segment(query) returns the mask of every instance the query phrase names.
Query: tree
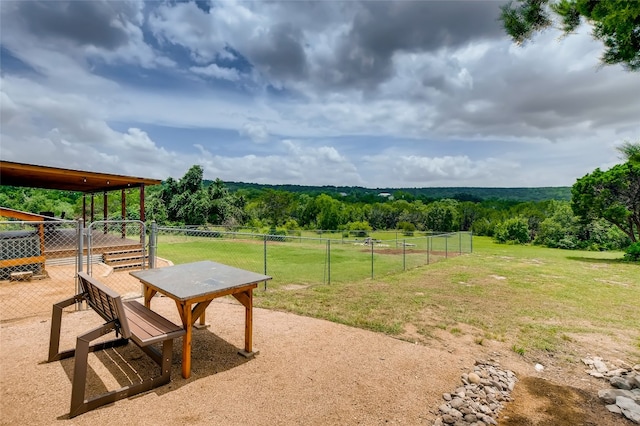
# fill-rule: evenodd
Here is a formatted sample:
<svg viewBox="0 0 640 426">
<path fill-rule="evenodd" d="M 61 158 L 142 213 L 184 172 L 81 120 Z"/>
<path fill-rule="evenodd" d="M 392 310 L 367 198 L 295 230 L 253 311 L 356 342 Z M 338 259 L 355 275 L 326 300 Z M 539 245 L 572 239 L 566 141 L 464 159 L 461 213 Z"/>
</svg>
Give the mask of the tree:
<svg viewBox="0 0 640 426">
<path fill-rule="evenodd" d="M 263 216 L 267 219 L 271 227 L 274 229 L 288 219 L 289 215 L 293 208 L 292 204 L 293 198 L 292 193 L 283 191 L 268 189 L 263 194 L 261 198 L 261 207 L 263 212 Z"/>
<path fill-rule="evenodd" d="M 592 34 L 595 39 L 602 41 L 605 47 L 601 60 L 605 65 L 621 64 L 630 71 L 640 70 L 640 2 L 636 1 L 612 0 L 517 0 L 515 6 L 513 1 L 501 7 L 501 14 L 500 19 L 503 23 L 503 27 L 516 43 L 521 44 L 532 38 L 534 34 L 553 25 L 552 12 L 559 17 L 561 28 L 565 35 L 572 34 L 584 20 L 593 26 Z"/>
<path fill-rule="evenodd" d="M 640 163 L 640 142 L 633 143 L 626 140 L 621 146 L 617 148 L 619 152 L 621 152 L 626 160 L 636 163 Z"/>
<path fill-rule="evenodd" d="M 459 222 L 458 201 L 451 199 L 445 199 L 433 202 L 427 206 L 425 229 L 433 231 L 447 232 L 456 231 L 459 229 Z"/>
<path fill-rule="evenodd" d="M 337 230 L 342 223 L 341 218 L 341 202 L 338 201 L 326 194 L 322 194 L 316 197 L 315 201 L 318 211 L 316 218 L 316 223 L 319 230 Z"/>
<path fill-rule="evenodd" d="M 578 247 L 579 242 L 577 236 L 579 232 L 578 219 L 574 214 L 571 208 L 570 203 L 562 201 L 552 201 L 550 204 L 549 213 L 545 219 L 539 224 L 539 230 L 534 240 L 535 243 L 544 245 L 548 247 L 557 248 L 574 249 Z"/>
<path fill-rule="evenodd" d="M 598 169 L 578 180 L 572 187 L 572 210 L 586 222 L 601 218 L 613 224 L 625 233 L 633 243 L 640 239 L 640 163 L 629 162 L 620 164 L 606 171 Z"/>
<path fill-rule="evenodd" d="M 198 225 L 206 223 L 208 216 L 210 205 L 207 194 L 202 185 L 203 179 L 203 171 L 202 167 L 198 165 L 193 165 L 185 174 L 182 179 L 177 182 L 171 178 L 167 179 L 163 185 L 161 197 L 167 206 L 168 219 L 172 221 L 178 221 L 192 225 Z"/>
</svg>

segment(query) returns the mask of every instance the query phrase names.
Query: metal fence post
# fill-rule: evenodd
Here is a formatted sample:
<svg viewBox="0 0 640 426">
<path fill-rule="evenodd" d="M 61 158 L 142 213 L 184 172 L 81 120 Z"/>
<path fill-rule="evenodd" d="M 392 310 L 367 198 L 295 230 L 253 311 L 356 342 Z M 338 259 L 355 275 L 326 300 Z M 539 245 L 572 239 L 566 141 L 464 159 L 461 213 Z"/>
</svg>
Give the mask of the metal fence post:
<svg viewBox="0 0 640 426">
<path fill-rule="evenodd" d="M 263 253 L 264 271 L 264 275 L 267 275 L 267 236 L 265 233 L 264 238 L 264 246 Z M 267 283 L 265 280 L 264 285 L 264 289 L 266 292 Z"/>
<path fill-rule="evenodd" d="M 373 280 L 374 276 L 374 245 L 373 240 L 372 238 L 370 243 L 371 245 L 371 277 Z"/>
<path fill-rule="evenodd" d="M 449 258 L 448 257 L 448 235 L 445 235 L 444 240 L 445 238 L 445 259 Z"/>
<path fill-rule="evenodd" d="M 92 251 L 92 236 L 93 226 L 92 228 L 93 223 L 91 224 L 90 224 L 88 228 L 84 228 L 84 234 L 86 235 L 87 241 L 87 262 L 86 271 L 90 276 L 92 273 L 91 253 Z"/>
<path fill-rule="evenodd" d="M 430 250 L 431 236 L 427 236 L 427 265 L 431 264 L 430 263 Z"/>
<path fill-rule="evenodd" d="M 458 233 L 459 239 L 459 253 L 461 256 L 462 252 L 462 233 L 460 232 Z"/>
<path fill-rule="evenodd" d="M 151 228 L 149 238 L 149 268 L 153 270 L 156 266 L 155 257 L 156 259 L 157 245 L 157 235 L 158 229 L 157 224 L 154 219 L 151 224 Z"/>
<path fill-rule="evenodd" d="M 327 273 L 328 277 L 327 280 L 327 284 L 331 284 L 331 243 L 330 245 L 331 240 L 327 238 Z"/>
<path fill-rule="evenodd" d="M 83 272 L 83 223 L 82 219 L 78 219 L 76 231 L 77 251 L 77 272 Z M 76 294 L 80 292 L 78 291 Z M 79 288 L 76 289 L 79 290 Z"/>
<path fill-rule="evenodd" d="M 404 239 L 402 240 L 403 248 L 403 271 L 406 271 L 406 239 Z M 397 238 L 397 234 L 396 232 L 396 236 Z"/>
<path fill-rule="evenodd" d="M 76 229 L 77 252 L 76 257 L 77 255 L 77 272 L 83 272 L 83 231 L 83 220 L 78 218 Z M 75 283 L 76 289 L 75 294 L 79 294 L 81 291 L 80 284 L 76 273 L 75 279 Z M 75 310 L 77 311 L 82 310 L 82 302 L 77 302 L 75 305 Z"/>
</svg>

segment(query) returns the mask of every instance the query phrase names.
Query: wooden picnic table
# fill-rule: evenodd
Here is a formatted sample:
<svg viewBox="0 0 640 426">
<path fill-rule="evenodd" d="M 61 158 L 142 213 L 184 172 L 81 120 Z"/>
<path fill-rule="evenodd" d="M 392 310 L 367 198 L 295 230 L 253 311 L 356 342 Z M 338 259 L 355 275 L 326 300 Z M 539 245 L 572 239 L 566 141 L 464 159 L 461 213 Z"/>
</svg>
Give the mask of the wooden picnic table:
<svg viewBox="0 0 640 426">
<path fill-rule="evenodd" d="M 186 332 L 183 338 L 182 367 L 182 374 L 183 378 L 189 378 L 191 373 L 191 361 L 192 329 L 197 319 L 200 318 L 200 326 L 206 327 L 205 310 L 213 299 L 228 295 L 235 297 L 245 308 L 245 349 L 238 352 L 242 355 L 248 357 L 253 355 L 252 340 L 252 333 L 253 289 L 257 287 L 259 282 L 270 280 L 270 276 L 260 274 L 210 261 L 201 261 L 160 268 L 130 272 L 131 275 L 139 279 L 144 287 L 144 299 L 146 308 L 150 308 L 151 299 L 158 292 L 174 300 L 177 306 L 183 326 Z"/>
</svg>

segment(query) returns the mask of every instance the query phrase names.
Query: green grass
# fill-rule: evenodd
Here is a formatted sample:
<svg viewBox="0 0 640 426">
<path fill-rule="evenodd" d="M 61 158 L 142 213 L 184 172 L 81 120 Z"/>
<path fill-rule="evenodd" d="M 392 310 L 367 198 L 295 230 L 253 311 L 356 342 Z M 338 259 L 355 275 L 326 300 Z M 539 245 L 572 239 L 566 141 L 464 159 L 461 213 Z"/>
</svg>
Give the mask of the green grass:
<svg viewBox="0 0 640 426">
<path fill-rule="evenodd" d="M 321 284 L 331 282 L 350 282 L 367 278 L 383 276 L 427 263 L 430 259 L 425 255 L 426 240 L 419 246 L 406 248 L 403 256 L 402 249 L 396 249 L 394 244 L 387 244 L 381 247 L 376 246 L 371 253 L 371 247 L 349 243 L 342 244 L 336 241 L 330 245 L 330 256 L 327 256 L 327 240 L 299 240 L 293 239 L 287 242 L 267 241 L 265 258 L 265 242 L 258 239 L 249 240 L 196 237 L 170 236 L 163 235 L 159 237 L 157 252 L 158 256 L 169 259 L 176 264 L 208 259 L 272 276 L 274 280 L 269 284 L 276 287 L 291 284 Z M 396 250 L 396 254 L 388 254 L 383 251 L 392 249 Z"/>
<path fill-rule="evenodd" d="M 319 279 L 326 271 L 325 257 L 326 246 L 317 244 L 281 244 L 268 247 L 268 272 L 275 277 L 268 290 L 255 292 L 255 306 L 291 312 L 400 336 L 410 323 L 427 341 L 438 330 L 456 334 L 473 333 L 476 343 L 490 339 L 505 342 L 516 352 L 522 354 L 538 351 L 557 351 L 572 343 L 575 336 L 599 332 L 615 339 L 628 339 L 631 350 L 640 348 L 640 265 L 621 261 L 622 252 L 565 251 L 534 246 L 498 245 L 487 238 L 474 237 L 474 252 L 399 273 L 402 269 L 402 256 L 377 255 L 375 278 L 370 278 L 371 254 L 353 245 L 331 244 L 331 284 Z M 211 259 L 263 273 L 263 245 L 259 242 L 248 244 L 200 241 L 185 243 L 160 241 L 159 255 L 180 263 L 202 259 Z"/>
</svg>

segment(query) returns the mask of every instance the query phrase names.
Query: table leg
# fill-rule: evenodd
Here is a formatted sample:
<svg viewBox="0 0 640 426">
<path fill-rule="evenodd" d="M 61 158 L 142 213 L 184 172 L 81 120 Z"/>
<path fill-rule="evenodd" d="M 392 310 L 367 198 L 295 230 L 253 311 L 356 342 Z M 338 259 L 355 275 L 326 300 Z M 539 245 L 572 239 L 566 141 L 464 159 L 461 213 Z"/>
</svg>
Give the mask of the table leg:
<svg viewBox="0 0 640 426">
<path fill-rule="evenodd" d="M 182 367 L 182 374 L 183 378 L 188 379 L 191 374 L 191 354 L 192 332 L 192 324 L 193 326 L 191 304 L 187 303 L 183 303 L 176 301 L 176 302 L 184 328 L 186 333 L 183 337 Z"/>
<path fill-rule="evenodd" d="M 253 293 L 253 289 L 250 289 L 244 292 L 235 294 L 232 295 L 245 307 L 245 345 L 244 350 L 239 352 L 242 355 L 246 357 L 250 357 L 256 354 L 257 352 L 253 352 L 252 343 L 252 323 Z"/>
<path fill-rule="evenodd" d="M 248 303 L 245 307 L 245 351 L 252 354 L 252 323 L 253 325 L 252 316 L 253 305 L 252 296 L 252 290 L 248 290 Z"/>
<path fill-rule="evenodd" d="M 192 313 L 192 318 L 194 322 L 194 327 L 197 329 L 202 329 L 210 327 L 205 321 L 206 309 L 213 300 L 207 300 L 199 303 L 193 308 Z M 195 324 L 195 322 L 198 318 L 200 319 L 199 324 Z"/>
<path fill-rule="evenodd" d="M 157 291 L 146 285 L 144 285 L 144 303 L 146 308 L 150 308 L 150 302 L 153 297 L 157 292 Z"/>
</svg>

